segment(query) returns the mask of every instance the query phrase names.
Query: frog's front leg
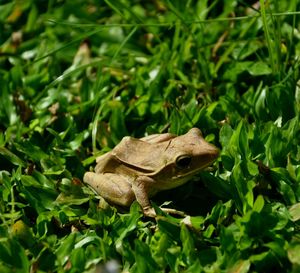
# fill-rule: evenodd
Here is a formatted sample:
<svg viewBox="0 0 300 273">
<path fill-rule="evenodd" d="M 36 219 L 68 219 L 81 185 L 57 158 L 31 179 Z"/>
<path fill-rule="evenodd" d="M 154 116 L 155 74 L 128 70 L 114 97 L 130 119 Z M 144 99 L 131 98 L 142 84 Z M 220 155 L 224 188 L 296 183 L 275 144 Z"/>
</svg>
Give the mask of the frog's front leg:
<svg viewBox="0 0 300 273">
<path fill-rule="evenodd" d="M 149 194 L 153 185 L 155 182 L 152 178 L 144 176 L 139 176 L 133 181 L 132 185 L 132 189 L 135 195 L 137 201 L 141 206 L 145 215 L 151 217 L 155 217 L 156 215 L 154 208 L 151 205 L 149 198 Z"/>
<path fill-rule="evenodd" d="M 112 204 L 123 206 L 130 206 L 135 199 L 135 195 L 132 189 L 130 182 L 124 177 L 117 174 L 107 173 L 102 174 L 91 172 L 87 172 L 84 176 L 83 181 L 89 185 L 93 189 L 102 197 L 107 201 Z"/>
</svg>

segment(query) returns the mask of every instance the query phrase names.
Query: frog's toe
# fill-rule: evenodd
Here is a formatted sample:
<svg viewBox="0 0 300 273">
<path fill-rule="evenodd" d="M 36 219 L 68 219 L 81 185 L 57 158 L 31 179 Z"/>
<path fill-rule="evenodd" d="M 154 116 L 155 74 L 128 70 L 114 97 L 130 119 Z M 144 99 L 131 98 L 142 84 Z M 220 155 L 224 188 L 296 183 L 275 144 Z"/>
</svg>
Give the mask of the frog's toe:
<svg viewBox="0 0 300 273">
<path fill-rule="evenodd" d="M 83 180 L 85 183 L 90 184 L 94 179 L 95 173 L 91 172 L 86 172 L 84 175 Z"/>
<path fill-rule="evenodd" d="M 155 211 L 154 208 L 150 207 L 145 207 L 147 208 L 143 208 L 143 212 L 145 216 L 149 217 L 154 218 L 157 216 Z"/>
</svg>

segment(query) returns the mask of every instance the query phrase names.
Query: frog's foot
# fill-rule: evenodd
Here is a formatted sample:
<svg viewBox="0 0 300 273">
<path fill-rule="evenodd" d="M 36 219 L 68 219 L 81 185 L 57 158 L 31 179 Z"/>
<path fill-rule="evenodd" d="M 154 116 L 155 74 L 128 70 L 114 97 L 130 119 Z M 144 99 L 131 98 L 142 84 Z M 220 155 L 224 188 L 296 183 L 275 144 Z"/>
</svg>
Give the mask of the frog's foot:
<svg viewBox="0 0 300 273">
<path fill-rule="evenodd" d="M 160 208 L 163 212 L 169 214 L 178 216 L 182 217 L 186 217 L 187 216 L 183 211 L 179 211 L 174 209 L 166 208 Z M 143 209 L 143 211 L 144 215 L 148 217 L 155 218 L 157 217 L 157 215 L 153 207 L 147 207 Z"/>
<path fill-rule="evenodd" d="M 191 220 L 191 217 L 189 216 L 185 216 L 181 221 L 181 223 L 185 225 L 190 228 L 194 228 L 193 227 Z"/>
<path fill-rule="evenodd" d="M 188 216 L 182 211 L 179 211 L 175 209 L 165 208 L 161 208 L 162 211 L 169 214 L 175 215 L 179 216 L 184 217 Z"/>
<path fill-rule="evenodd" d="M 145 216 L 153 218 L 155 218 L 157 215 L 153 207 L 145 207 L 147 208 L 143 208 L 143 212 Z"/>
</svg>

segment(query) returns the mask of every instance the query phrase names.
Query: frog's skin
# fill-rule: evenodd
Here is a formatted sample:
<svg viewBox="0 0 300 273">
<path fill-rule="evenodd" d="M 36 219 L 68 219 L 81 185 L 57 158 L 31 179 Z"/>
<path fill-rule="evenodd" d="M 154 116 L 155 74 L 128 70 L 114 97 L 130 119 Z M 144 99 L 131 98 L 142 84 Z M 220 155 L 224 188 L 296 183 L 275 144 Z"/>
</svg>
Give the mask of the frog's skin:
<svg viewBox="0 0 300 273">
<path fill-rule="evenodd" d="M 83 179 L 86 183 L 108 202 L 115 205 L 128 206 L 135 200 L 140 204 L 146 216 L 155 216 L 154 210 L 151 206 L 149 199 L 158 192 L 177 187 L 185 183 L 196 173 L 210 165 L 218 156 L 219 150 L 211 144 L 205 141 L 199 128 L 192 128 L 185 135 L 177 136 L 169 133 L 152 135 L 139 139 L 131 137 L 124 137 L 118 145 L 111 151 L 97 158 L 96 163 L 95 172 L 86 172 Z"/>
</svg>

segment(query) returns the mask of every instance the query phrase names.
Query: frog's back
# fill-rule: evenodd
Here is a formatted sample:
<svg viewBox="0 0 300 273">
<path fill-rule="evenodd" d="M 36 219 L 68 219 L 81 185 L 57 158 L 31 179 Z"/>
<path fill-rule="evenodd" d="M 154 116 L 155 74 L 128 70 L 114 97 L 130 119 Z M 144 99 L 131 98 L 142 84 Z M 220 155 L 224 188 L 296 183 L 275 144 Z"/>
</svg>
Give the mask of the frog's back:
<svg viewBox="0 0 300 273">
<path fill-rule="evenodd" d="M 162 142 L 158 143 L 153 143 L 146 141 L 130 137 L 124 137 L 120 143 L 111 151 L 111 155 L 122 163 L 127 166 L 132 166 L 132 168 L 140 169 L 141 171 L 145 171 L 149 173 L 158 171 L 164 164 L 165 159 L 164 156 L 164 152 L 168 145 L 169 141 Z"/>
</svg>

